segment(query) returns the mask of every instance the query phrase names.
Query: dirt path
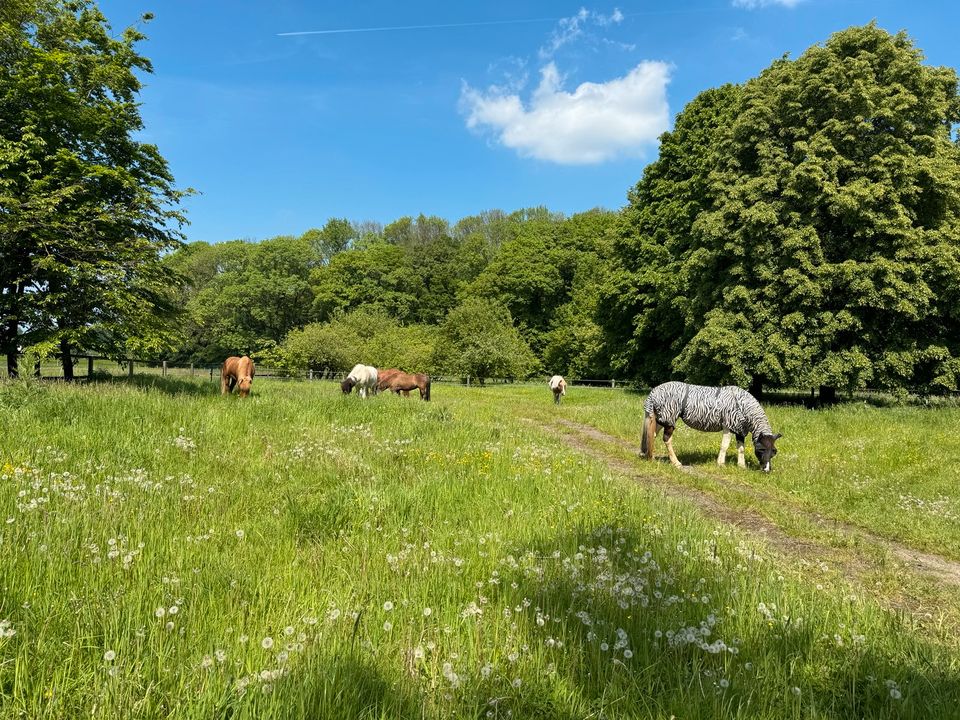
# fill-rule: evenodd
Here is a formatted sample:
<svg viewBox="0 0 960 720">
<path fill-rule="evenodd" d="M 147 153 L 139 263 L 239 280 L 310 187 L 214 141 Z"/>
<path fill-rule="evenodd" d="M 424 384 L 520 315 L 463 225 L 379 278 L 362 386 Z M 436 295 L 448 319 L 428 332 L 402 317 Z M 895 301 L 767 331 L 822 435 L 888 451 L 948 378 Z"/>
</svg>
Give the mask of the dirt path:
<svg viewBox="0 0 960 720">
<path fill-rule="evenodd" d="M 810 560 L 837 555 L 836 550 L 815 540 L 797 538 L 788 534 L 768 518 L 755 510 L 732 507 L 705 491 L 663 478 L 652 477 L 639 472 L 636 464 L 601 449 L 598 445 L 611 445 L 636 453 L 637 447 L 627 441 L 603 432 L 591 426 L 558 417 L 553 424 L 531 421 L 542 429 L 560 436 L 572 447 L 636 481 L 653 485 L 669 496 L 692 502 L 706 515 L 760 536 L 777 552 Z M 960 563 L 935 554 L 921 552 L 859 526 L 829 518 L 794 507 L 792 512 L 817 526 L 857 538 L 861 543 L 886 550 L 909 570 L 923 575 L 943 585 L 960 586 Z M 718 483 L 757 499 L 783 504 L 784 500 L 745 483 L 708 474 L 691 467 L 685 467 L 686 472 Z M 837 560 L 848 575 L 861 576 L 875 568 L 867 559 L 846 557 Z"/>
</svg>

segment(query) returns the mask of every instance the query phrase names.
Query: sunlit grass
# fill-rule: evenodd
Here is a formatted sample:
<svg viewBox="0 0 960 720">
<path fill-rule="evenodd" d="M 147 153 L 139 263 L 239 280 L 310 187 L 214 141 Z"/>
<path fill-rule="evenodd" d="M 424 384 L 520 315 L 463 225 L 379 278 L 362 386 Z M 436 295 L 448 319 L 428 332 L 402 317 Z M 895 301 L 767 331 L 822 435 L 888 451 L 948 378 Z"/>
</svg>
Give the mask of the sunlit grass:
<svg viewBox="0 0 960 720">
<path fill-rule="evenodd" d="M 824 567 L 774 560 L 760 545 L 582 457 L 518 415 L 570 417 L 627 436 L 639 402 L 638 396 L 574 389 L 557 409 L 544 386 L 477 389 L 437 386 L 431 403 L 380 396 L 368 402 L 342 397 L 334 384 L 257 381 L 249 401 L 219 397 L 212 383 L 169 380 L 134 386 L 0 385 L 0 708 L 4 717 L 200 718 L 405 717 L 951 717 L 960 691 L 960 660 L 952 646 L 915 631 Z M 771 481 L 785 494 L 807 469 L 798 439 L 824 431 L 805 411 L 772 409 L 773 425 L 786 435 L 775 475 L 745 481 Z M 681 457 L 705 451 L 689 430 L 676 443 Z M 718 437 L 702 435 L 712 455 Z"/>
</svg>

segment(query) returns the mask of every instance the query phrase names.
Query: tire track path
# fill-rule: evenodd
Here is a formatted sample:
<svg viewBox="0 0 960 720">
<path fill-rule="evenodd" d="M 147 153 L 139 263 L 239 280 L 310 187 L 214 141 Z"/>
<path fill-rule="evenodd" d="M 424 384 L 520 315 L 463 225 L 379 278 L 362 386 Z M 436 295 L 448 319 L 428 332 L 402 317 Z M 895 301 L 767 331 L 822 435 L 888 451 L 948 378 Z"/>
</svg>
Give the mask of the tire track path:
<svg viewBox="0 0 960 720">
<path fill-rule="evenodd" d="M 774 549 L 782 554 L 799 556 L 809 559 L 836 554 L 836 549 L 816 540 L 798 538 L 787 533 L 769 518 L 756 510 L 732 507 L 707 491 L 663 478 L 646 475 L 639 471 L 636 464 L 601 449 L 598 445 L 614 446 L 635 453 L 638 447 L 623 439 L 604 432 L 592 426 L 557 417 L 551 424 L 529 419 L 537 427 L 560 437 L 570 446 L 638 482 L 655 486 L 666 495 L 693 503 L 706 515 L 760 536 Z M 921 574 L 945 586 L 960 586 L 960 562 L 935 554 L 917 550 L 860 526 L 818 514 L 793 506 L 790 511 L 816 526 L 857 539 L 860 543 L 886 550 L 909 571 Z M 784 499 L 745 483 L 709 474 L 686 465 L 683 472 L 715 482 L 760 501 L 784 505 Z M 846 574 L 859 577 L 878 567 L 866 559 L 849 557 L 839 561 Z"/>
</svg>

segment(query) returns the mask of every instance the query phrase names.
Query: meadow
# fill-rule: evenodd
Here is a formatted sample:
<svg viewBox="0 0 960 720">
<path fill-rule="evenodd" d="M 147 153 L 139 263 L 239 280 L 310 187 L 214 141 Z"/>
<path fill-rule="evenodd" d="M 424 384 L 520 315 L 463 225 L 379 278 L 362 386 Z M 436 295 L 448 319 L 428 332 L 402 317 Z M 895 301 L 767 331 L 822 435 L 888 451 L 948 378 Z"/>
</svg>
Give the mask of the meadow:
<svg viewBox="0 0 960 720">
<path fill-rule="evenodd" d="M 848 403 L 822 412 L 781 405 L 768 408 L 773 427 L 784 434 L 771 475 L 739 468 L 714 464 L 720 437 L 679 428 L 674 445 L 690 473 L 635 458 L 643 396 L 618 390 L 573 388 L 557 408 L 544 384 L 470 388 L 436 384 L 431 403 L 381 395 L 367 402 L 341 395 L 335 383 L 256 380 L 251 398 L 219 397 L 216 384 L 199 379 L 144 378 L 99 384 L 1 383 L 0 397 L 0 717 L 43 718 L 913 718 L 956 718 L 960 689 L 960 601 L 957 587 L 899 561 L 898 548 L 934 553 L 949 564 L 960 557 L 957 409 L 883 408 Z M 748 511 L 796 542 L 772 545 L 755 524 L 724 522 L 687 497 L 708 497 L 733 513 Z"/>
</svg>

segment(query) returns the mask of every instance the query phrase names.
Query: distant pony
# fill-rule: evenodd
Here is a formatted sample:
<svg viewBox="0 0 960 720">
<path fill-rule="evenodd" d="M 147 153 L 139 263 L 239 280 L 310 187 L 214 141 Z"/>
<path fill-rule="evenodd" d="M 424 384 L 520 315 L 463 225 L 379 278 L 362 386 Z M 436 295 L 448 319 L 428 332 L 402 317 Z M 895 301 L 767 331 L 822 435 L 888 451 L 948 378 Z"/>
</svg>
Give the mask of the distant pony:
<svg viewBox="0 0 960 720">
<path fill-rule="evenodd" d="M 360 397 L 366 399 L 369 393 L 376 394 L 378 389 L 378 372 L 375 367 L 358 364 L 356 364 L 341 384 L 341 389 L 344 394 L 350 394 L 355 386 L 358 388 L 358 393 Z"/>
<path fill-rule="evenodd" d="M 555 404 L 559 404 L 561 400 L 561 396 L 565 396 L 566 383 L 563 377 L 559 375 L 553 375 L 548 382 L 548 385 L 553 392 Z"/>
<path fill-rule="evenodd" d="M 230 394 L 233 390 L 235 385 L 239 387 L 239 397 L 247 397 L 250 392 L 252 382 L 255 372 L 254 362 L 247 356 L 230 356 L 223 362 L 221 374 L 221 391 L 223 395 Z"/>
<path fill-rule="evenodd" d="M 397 394 L 403 392 L 404 396 L 409 396 L 409 392 L 414 389 L 419 389 L 421 400 L 430 401 L 430 393 L 431 381 L 429 376 L 425 374 L 409 374 L 397 369 L 378 370 L 379 379 L 378 384 L 378 390 L 389 390 Z"/>
</svg>

